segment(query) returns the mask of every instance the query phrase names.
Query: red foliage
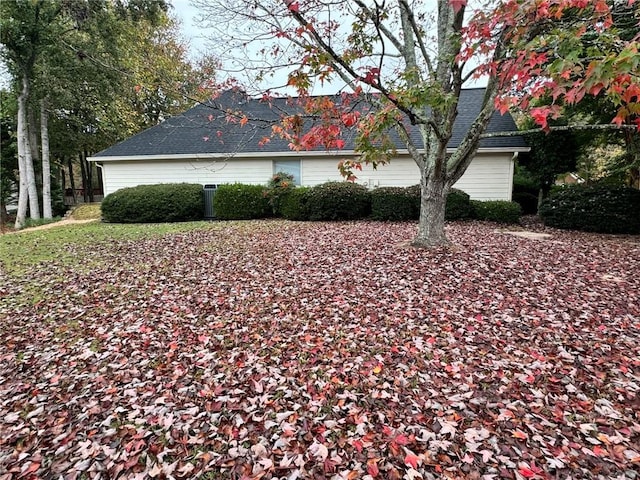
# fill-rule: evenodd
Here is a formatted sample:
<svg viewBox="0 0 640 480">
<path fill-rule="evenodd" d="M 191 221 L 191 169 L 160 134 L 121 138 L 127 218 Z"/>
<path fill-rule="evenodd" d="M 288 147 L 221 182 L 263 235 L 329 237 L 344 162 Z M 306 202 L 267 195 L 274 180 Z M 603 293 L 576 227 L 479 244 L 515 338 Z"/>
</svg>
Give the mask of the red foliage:
<svg viewBox="0 0 640 480">
<path fill-rule="evenodd" d="M 79 263 L 73 268 L 61 262 L 42 263 L 27 273 L 6 278 L 0 299 L 0 327 L 0 478 L 109 477 L 193 478 L 208 471 L 225 478 L 364 478 L 479 478 L 488 471 L 503 478 L 620 478 L 640 465 L 637 389 L 640 371 L 640 249 L 636 238 L 547 231 L 552 237 L 543 241 L 520 238 L 478 223 L 450 224 L 446 232 L 457 247 L 416 251 L 401 243 L 415 231 L 414 224 L 349 223 L 288 223 L 268 221 L 241 224 L 216 223 L 197 231 L 135 241 L 93 241 L 89 246 L 67 245 Z"/>
</svg>

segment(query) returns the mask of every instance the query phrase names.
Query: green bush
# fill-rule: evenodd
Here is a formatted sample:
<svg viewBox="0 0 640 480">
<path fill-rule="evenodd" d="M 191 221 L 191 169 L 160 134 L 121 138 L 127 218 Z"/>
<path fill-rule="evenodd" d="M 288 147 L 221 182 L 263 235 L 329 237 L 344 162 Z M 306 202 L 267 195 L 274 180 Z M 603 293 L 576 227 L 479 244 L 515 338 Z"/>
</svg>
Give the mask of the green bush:
<svg viewBox="0 0 640 480">
<path fill-rule="evenodd" d="M 366 187 L 355 183 L 346 182 L 329 182 L 311 187 L 305 195 L 306 205 L 306 209 L 308 213 L 308 219 L 313 221 L 324 220 L 351 220 L 360 219 L 368 216 L 371 209 L 371 203 L 370 194 Z"/>
<path fill-rule="evenodd" d="M 515 174 L 513 180 L 513 191 L 514 195 L 517 193 L 527 193 L 533 195 L 537 197 L 540 187 L 539 182 L 535 181 L 531 176 L 520 173 L 521 174 Z"/>
<path fill-rule="evenodd" d="M 600 184 L 594 185 L 574 185 L 565 187 L 560 190 L 556 190 L 542 203 L 539 213 L 545 225 L 558 228 L 607 233 L 623 233 L 636 234 L 640 233 L 640 191 L 633 188 Z"/>
<path fill-rule="evenodd" d="M 515 202 L 499 200 L 491 201 L 480 201 L 475 200 L 471 201 L 473 217 L 479 220 L 510 224 L 514 223 L 518 223 L 519 219 L 522 214 L 522 210 L 519 204 Z"/>
<path fill-rule="evenodd" d="M 538 196 L 530 193 L 524 192 L 514 192 L 512 197 L 514 202 L 518 203 L 522 210 L 523 214 L 532 215 L 537 213 L 538 207 Z"/>
<path fill-rule="evenodd" d="M 134 187 L 124 188 L 108 195 L 104 198 L 101 205 L 102 217 L 105 222 L 118 223 L 151 223 L 201 220 L 204 216 L 203 186 L 199 184 L 178 183 L 172 184 L 141 185 Z"/>
<path fill-rule="evenodd" d="M 308 220 L 308 211 L 307 204 L 308 198 L 307 194 L 310 189 L 309 187 L 297 187 L 288 191 L 280 197 L 279 215 L 288 220 Z"/>
<path fill-rule="evenodd" d="M 371 191 L 371 216 L 374 220 L 393 221 L 399 221 L 414 220 L 418 218 L 419 210 L 419 194 L 417 202 L 410 188 L 396 187 L 381 187 Z"/>
<path fill-rule="evenodd" d="M 281 206 L 282 198 L 292 191 L 295 187 L 294 176 L 285 172 L 277 172 L 272 176 L 267 185 L 266 195 L 274 216 L 282 216 L 281 211 Z"/>
<path fill-rule="evenodd" d="M 222 220 L 240 220 L 264 218 L 270 216 L 271 208 L 265 187 L 260 185 L 252 185 L 236 183 L 219 185 L 213 198 L 213 204 L 216 218 Z"/>
<path fill-rule="evenodd" d="M 445 220 L 456 220 L 467 219 L 471 217 L 471 211 L 470 196 L 462 190 L 456 189 L 454 188 L 449 191 L 446 201 Z"/>
</svg>

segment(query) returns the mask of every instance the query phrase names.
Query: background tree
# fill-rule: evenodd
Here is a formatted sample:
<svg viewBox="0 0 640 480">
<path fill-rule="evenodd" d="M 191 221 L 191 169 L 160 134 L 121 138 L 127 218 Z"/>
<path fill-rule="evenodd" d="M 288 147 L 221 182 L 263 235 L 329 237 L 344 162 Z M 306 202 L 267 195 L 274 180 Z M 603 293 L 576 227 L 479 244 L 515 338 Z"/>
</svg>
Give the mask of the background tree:
<svg viewBox="0 0 640 480">
<path fill-rule="evenodd" d="M 95 182 L 95 166 L 85 160 L 89 155 L 171 115 L 182 111 L 208 96 L 207 87 L 215 72 L 215 62 L 211 57 L 193 61 L 188 57 L 185 43 L 179 36 L 176 22 L 168 16 L 169 4 L 163 0 L 73 0 L 19 0 L 15 2 L 2 2 L 2 55 L 8 66 L 16 87 L 23 93 L 19 98 L 24 108 L 21 137 L 21 159 L 20 180 L 29 180 L 22 188 L 18 203 L 17 227 L 23 226 L 27 208 L 26 198 L 28 193 L 30 216 L 39 217 L 38 186 L 42 192 L 45 216 L 51 216 L 49 150 L 54 165 L 67 167 L 69 179 L 73 184 L 73 173 L 81 170 L 85 201 L 92 201 Z M 35 170 L 42 172 L 42 181 L 36 186 Z M 29 170 L 28 158 L 40 160 Z"/>
<path fill-rule="evenodd" d="M 555 183 L 559 174 L 575 171 L 580 153 L 581 144 L 578 138 L 579 134 L 571 130 L 554 130 L 547 132 L 536 132 L 525 135 L 526 140 L 531 149 L 528 153 L 519 154 L 518 164 L 526 169 L 539 187 L 538 204 L 547 196 L 551 188 Z M 530 120 L 524 129 L 536 128 Z M 551 126 L 556 126 L 558 122 L 552 122 Z"/>
<path fill-rule="evenodd" d="M 13 200 L 13 193 L 17 186 L 15 172 L 18 168 L 17 160 L 16 123 L 17 101 L 15 95 L 10 91 L 3 89 L 0 92 L 0 229 L 4 228 L 8 219 L 7 206 Z"/>
<path fill-rule="evenodd" d="M 344 174 L 351 177 L 361 161 L 377 165 L 385 163 L 394 155 L 386 133 L 394 128 L 420 170 L 421 209 L 415 246 L 445 245 L 444 214 L 447 192 L 466 170 L 477 150 L 496 105 L 504 112 L 515 105 L 528 111 L 532 99 L 552 98 L 554 103 L 531 110 L 535 121 L 544 128 L 548 128 L 548 118 L 560 116 L 559 101 L 575 102 L 586 95 L 602 93 L 613 98 L 617 89 L 638 84 L 630 72 L 637 71 L 637 43 L 623 41 L 608 29 L 611 25 L 611 8 L 603 1 L 560 0 L 545 2 L 526 0 L 486 2 L 478 12 L 467 12 L 467 0 L 443 0 L 427 2 L 400 0 L 383 2 L 353 1 L 238 0 L 234 1 L 198 0 L 197 4 L 220 25 L 218 41 L 231 38 L 243 43 L 272 41 L 271 45 L 258 51 L 273 57 L 269 65 L 292 65 L 287 84 L 295 88 L 307 113 L 319 116 L 323 123 L 300 137 L 287 128 L 277 131 L 291 138 L 295 148 L 302 149 L 322 145 L 339 149 L 339 129 L 354 125 L 358 131 L 357 147 L 362 159 L 341 164 Z M 463 84 L 480 75 L 486 75 L 487 81 L 484 99 L 478 115 L 454 152 L 448 154 L 447 147 L 458 111 L 458 101 Z M 607 37 L 607 43 L 621 41 L 622 48 L 613 53 L 603 48 L 584 66 L 575 58 L 576 42 L 593 30 Z M 348 101 L 337 102 L 309 97 L 315 82 L 331 81 L 339 80 L 355 95 Z M 635 113 L 637 97 L 616 99 L 618 121 L 623 108 Z M 358 117 L 353 116 L 353 102 L 363 98 L 375 108 Z M 282 125 L 290 128 L 295 122 L 285 116 Z M 262 79 L 273 68 L 268 66 L 257 76 Z M 420 140 L 415 142 L 413 132 L 418 132 Z"/>
<path fill-rule="evenodd" d="M 575 160 L 587 167 L 577 156 L 590 163 L 593 154 L 606 157 L 601 159 L 602 169 L 596 176 L 606 175 L 640 189 L 640 137 L 638 129 L 621 129 L 593 130 L 576 130 L 571 132 L 553 133 L 546 137 L 534 134 L 528 138 L 533 148 L 532 154 L 523 158 L 531 163 L 527 167 L 539 177 L 538 173 L 546 174 L 549 182 L 553 173 L 563 173 L 576 169 Z M 616 0 L 609 0 L 607 4 L 611 10 L 611 25 L 607 36 L 598 31 L 588 32 L 579 42 L 575 41 L 575 52 L 571 55 L 584 65 L 588 65 L 592 57 L 600 57 L 608 51 L 619 56 L 640 33 L 640 3 Z M 620 99 L 625 96 L 637 98 L 637 90 L 632 85 L 629 91 L 618 89 L 613 96 L 607 95 L 605 91 L 583 97 L 578 103 L 566 102 L 562 103 L 562 125 L 606 124 L 619 114 L 618 121 L 632 125 L 637 116 L 637 112 L 620 110 L 618 104 Z M 621 154 L 606 155 L 607 146 L 622 146 Z M 592 168 L 586 168 L 585 176 L 589 181 L 593 176 Z M 534 127 L 532 118 L 527 125 L 522 125 L 525 129 Z M 566 63 L 556 61 L 556 68 L 562 68 Z M 571 150 L 576 153 L 576 159 L 570 157 Z M 572 68 L 581 68 L 579 63 Z"/>
</svg>

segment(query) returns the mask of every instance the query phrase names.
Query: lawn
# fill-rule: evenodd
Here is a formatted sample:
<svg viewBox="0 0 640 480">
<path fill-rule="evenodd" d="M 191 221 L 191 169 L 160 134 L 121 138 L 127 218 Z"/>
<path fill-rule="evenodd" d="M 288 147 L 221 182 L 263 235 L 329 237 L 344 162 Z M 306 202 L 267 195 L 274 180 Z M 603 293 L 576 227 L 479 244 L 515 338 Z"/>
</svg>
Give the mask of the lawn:
<svg viewBox="0 0 640 480">
<path fill-rule="evenodd" d="M 422 251 L 405 246 L 415 231 L 415 224 L 357 223 L 298 223 L 268 221 L 151 226 L 77 225 L 0 237 L 0 318 L 0 479 L 230 478 L 235 479 L 381 478 L 428 479 L 636 479 L 640 468 L 640 238 L 547 231 L 552 237 L 542 240 L 515 237 L 483 223 L 451 223 L 446 230 L 455 247 Z"/>
</svg>

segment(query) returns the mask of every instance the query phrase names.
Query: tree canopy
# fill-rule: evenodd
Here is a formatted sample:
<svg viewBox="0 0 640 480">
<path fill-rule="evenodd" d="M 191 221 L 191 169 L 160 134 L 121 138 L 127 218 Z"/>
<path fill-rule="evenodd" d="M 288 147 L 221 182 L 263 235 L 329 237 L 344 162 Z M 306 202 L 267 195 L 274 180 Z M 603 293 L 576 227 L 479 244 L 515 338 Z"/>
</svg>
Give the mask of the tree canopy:
<svg viewBox="0 0 640 480">
<path fill-rule="evenodd" d="M 304 149 L 322 145 L 340 149 L 340 134 L 346 127 L 358 130 L 360 160 L 343 162 L 340 167 L 348 178 L 361 163 L 385 164 L 393 157 L 392 145 L 385 141 L 388 129 L 395 129 L 421 171 L 422 203 L 416 245 L 440 245 L 448 242 L 444 233 L 444 209 L 446 193 L 470 165 L 495 107 L 503 113 L 514 107 L 529 111 L 538 125 L 548 130 L 549 120 L 560 116 L 564 104 L 575 104 L 587 96 L 602 95 L 610 99 L 616 110 L 611 120 L 617 125 L 635 124 L 639 111 L 637 35 L 622 35 L 613 25 L 614 8 L 619 2 L 572 0 L 517 0 L 476 2 L 472 5 L 465 0 L 440 0 L 436 2 L 397 0 L 393 1 L 265 0 L 197 0 L 207 17 L 218 19 L 217 40 L 247 47 L 245 51 L 262 62 L 254 78 L 260 80 L 284 67 L 289 70 L 287 85 L 293 88 L 309 114 L 322 119 L 323 124 L 298 135 L 296 119 L 284 116 L 276 134 L 291 136 L 293 148 Z M 486 79 L 485 97 L 478 115 L 457 148 L 448 152 L 461 89 L 480 76 Z M 314 85 L 339 81 L 352 100 L 339 103 L 312 96 Z M 377 107 L 366 115 L 354 116 L 353 101 L 362 96 Z M 589 56 L 582 56 L 583 41 L 588 44 Z M 252 44 L 262 45 L 250 50 Z"/>
<path fill-rule="evenodd" d="M 46 181 L 49 176 L 46 144 L 50 144 L 52 157 L 60 165 L 65 158 L 80 162 L 85 192 L 92 189 L 91 166 L 84 161 L 88 153 L 97 151 L 161 121 L 167 116 L 181 112 L 209 95 L 207 88 L 215 74 L 216 63 L 212 56 L 193 61 L 188 55 L 187 45 L 180 35 L 178 25 L 169 15 L 169 3 L 164 0 L 72 0 L 18 0 L 0 3 L 1 54 L 13 81 L 12 87 L 18 98 L 16 138 L 20 169 L 19 179 L 26 182 L 19 196 L 17 226 L 23 224 L 27 206 L 24 200 L 29 195 L 28 209 L 32 217 L 40 216 L 35 195 L 41 191 L 46 198 Z M 34 174 L 42 170 L 42 181 L 36 181 Z"/>
</svg>

